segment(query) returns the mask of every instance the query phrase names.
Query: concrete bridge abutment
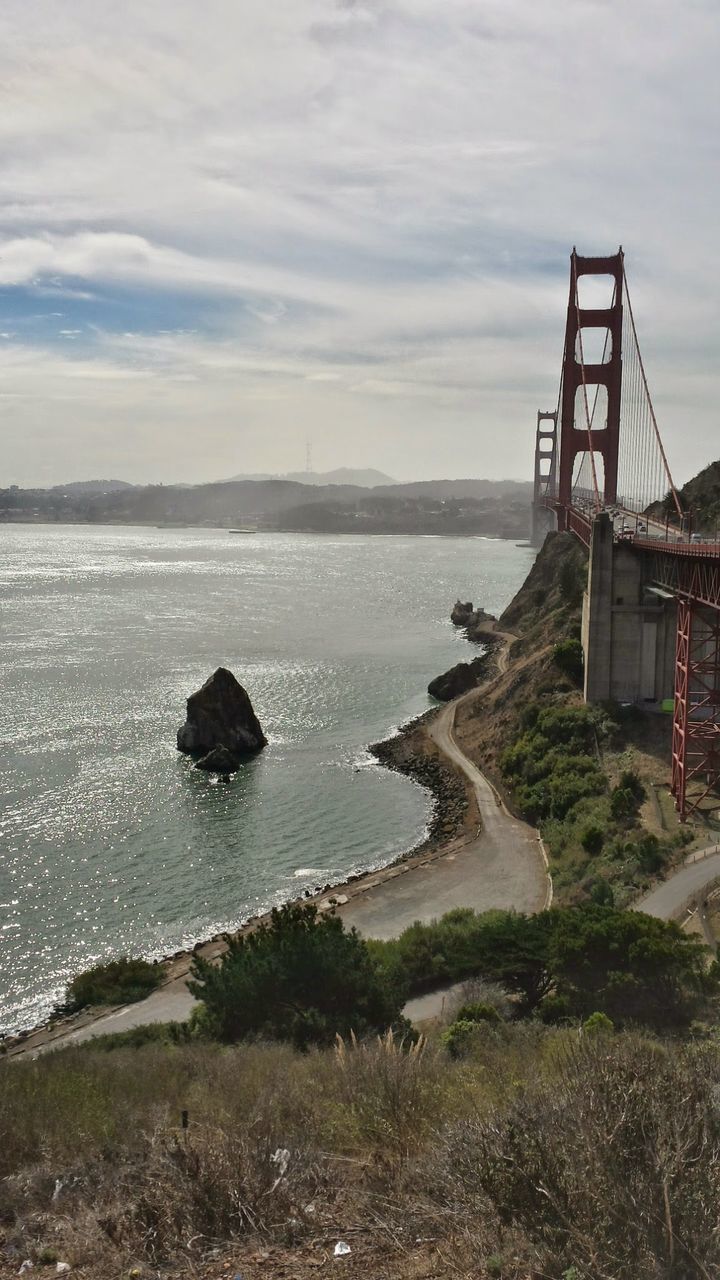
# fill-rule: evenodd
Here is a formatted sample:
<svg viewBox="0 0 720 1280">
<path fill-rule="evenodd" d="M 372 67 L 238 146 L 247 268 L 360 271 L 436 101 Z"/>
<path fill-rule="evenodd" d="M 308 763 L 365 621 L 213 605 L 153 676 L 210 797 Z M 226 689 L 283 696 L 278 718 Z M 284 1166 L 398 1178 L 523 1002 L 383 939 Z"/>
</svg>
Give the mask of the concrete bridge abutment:
<svg viewBox="0 0 720 1280">
<path fill-rule="evenodd" d="M 654 585 L 646 576 L 647 558 L 633 549 L 631 544 L 615 540 L 612 520 L 607 513 L 600 513 L 592 522 L 587 589 L 583 600 L 582 641 L 585 673 L 584 694 L 586 701 L 592 703 L 608 702 L 658 704 L 673 697 L 675 680 L 676 602 L 671 595 Z"/>
</svg>

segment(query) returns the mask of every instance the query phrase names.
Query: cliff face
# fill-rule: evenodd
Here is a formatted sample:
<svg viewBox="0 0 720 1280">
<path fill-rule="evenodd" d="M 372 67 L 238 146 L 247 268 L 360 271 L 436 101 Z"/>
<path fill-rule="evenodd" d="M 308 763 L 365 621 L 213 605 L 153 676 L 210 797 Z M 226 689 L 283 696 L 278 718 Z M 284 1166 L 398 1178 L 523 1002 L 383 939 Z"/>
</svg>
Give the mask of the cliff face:
<svg viewBox="0 0 720 1280">
<path fill-rule="evenodd" d="M 497 764 L 500 753 L 512 741 L 524 709 L 539 696 L 550 696 L 566 703 L 581 703 L 580 689 L 559 670 L 552 659 L 556 644 L 579 634 L 583 586 L 587 568 L 587 556 L 581 545 L 569 534 L 549 533 L 524 583 L 498 621 L 497 632 L 510 632 L 518 637 L 510 646 L 506 670 L 485 690 L 459 708 L 456 722 L 457 732 L 465 750 L 497 783 L 501 782 Z"/>
<path fill-rule="evenodd" d="M 555 643 L 565 638 L 580 622 L 582 595 L 587 572 L 587 553 L 571 534 L 549 533 L 524 583 L 498 621 L 498 629 L 512 631 L 527 642 L 535 642 L 541 649 L 543 641 Z"/>
</svg>

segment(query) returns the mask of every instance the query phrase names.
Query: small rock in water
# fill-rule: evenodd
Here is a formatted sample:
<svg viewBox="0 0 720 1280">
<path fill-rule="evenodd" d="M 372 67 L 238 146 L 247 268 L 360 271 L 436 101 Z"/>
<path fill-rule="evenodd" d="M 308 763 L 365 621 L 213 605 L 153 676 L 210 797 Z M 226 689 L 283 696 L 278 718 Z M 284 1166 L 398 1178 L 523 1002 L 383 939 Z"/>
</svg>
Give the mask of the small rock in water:
<svg viewBox="0 0 720 1280">
<path fill-rule="evenodd" d="M 261 750 L 267 741 L 247 693 L 230 671 L 220 666 L 203 686 L 187 699 L 187 720 L 177 733 L 177 749 L 193 756 L 201 769 L 226 775 L 235 771 L 243 757 Z"/>
<path fill-rule="evenodd" d="M 196 767 L 202 770 L 227 775 L 236 771 L 238 767 L 238 757 L 225 746 L 217 746 L 196 762 Z"/>
</svg>

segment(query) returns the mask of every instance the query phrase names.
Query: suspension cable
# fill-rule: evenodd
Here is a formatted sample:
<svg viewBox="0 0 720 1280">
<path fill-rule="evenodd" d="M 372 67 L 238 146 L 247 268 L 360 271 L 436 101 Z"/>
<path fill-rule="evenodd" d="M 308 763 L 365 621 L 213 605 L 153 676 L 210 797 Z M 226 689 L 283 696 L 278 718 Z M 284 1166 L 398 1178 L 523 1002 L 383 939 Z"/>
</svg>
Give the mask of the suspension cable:
<svg viewBox="0 0 720 1280">
<path fill-rule="evenodd" d="M 650 394 L 638 340 L 628 287 L 627 278 L 623 261 L 623 278 L 628 309 L 640 373 L 650 413 L 656 439 L 660 452 L 665 473 L 673 499 L 678 516 L 682 519 L 683 512 L 673 480 L 660 434 Z"/>
</svg>

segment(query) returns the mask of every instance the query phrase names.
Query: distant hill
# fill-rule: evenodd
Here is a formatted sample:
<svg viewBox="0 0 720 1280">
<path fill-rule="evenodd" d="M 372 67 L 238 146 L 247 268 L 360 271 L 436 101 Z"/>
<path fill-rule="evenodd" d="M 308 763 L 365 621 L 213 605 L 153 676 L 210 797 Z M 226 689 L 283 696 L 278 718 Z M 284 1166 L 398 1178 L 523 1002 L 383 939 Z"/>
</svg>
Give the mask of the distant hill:
<svg viewBox="0 0 720 1280">
<path fill-rule="evenodd" d="M 366 488 L 397 484 L 393 479 L 380 471 L 372 468 L 363 469 L 340 468 L 323 473 L 311 472 L 293 472 L 282 475 L 274 475 L 263 473 L 243 475 L 239 474 L 221 483 L 228 483 L 246 481 L 257 481 L 284 480 L 312 486 L 339 485 L 348 485 Z"/>
<path fill-rule="evenodd" d="M 396 484 L 387 489 L 388 493 L 409 497 L 458 498 L 483 498 L 524 497 L 531 498 L 533 486 L 530 481 L 507 480 L 491 480 L 479 478 L 430 480 Z"/>
<path fill-rule="evenodd" d="M 50 492 L 75 495 L 79 496 L 118 492 L 126 490 L 131 490 L 141 487 L 124 481 L 112 479 L 108 480 L 99 480 L 79 481 L 53 486 Z"/>
<path fill-rule="evenodd" d="M 367 486 L 344 484 L 312 485 L 277 478 L 265 481 L 249 480 L 190 486 L 166 485 L 135 486 L 113 481 L 80 482 L 47 490 L 0 489 L 0 521 L 22 520 L 232 527 L 248 524 L 255 528 L 320 532 L 437 533 L 525 537 L 532 485 L 515 481 L 455 480 Z"/>
</svg>

